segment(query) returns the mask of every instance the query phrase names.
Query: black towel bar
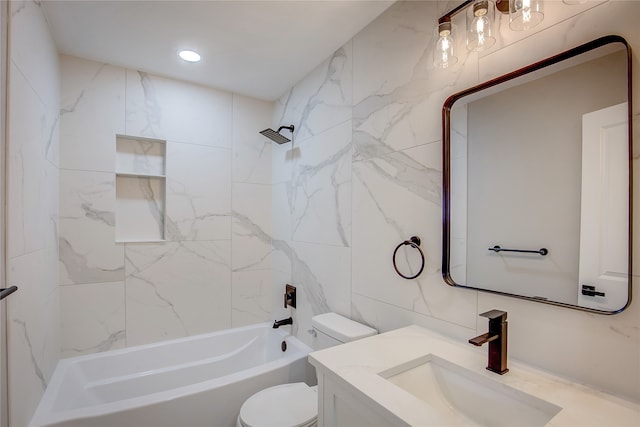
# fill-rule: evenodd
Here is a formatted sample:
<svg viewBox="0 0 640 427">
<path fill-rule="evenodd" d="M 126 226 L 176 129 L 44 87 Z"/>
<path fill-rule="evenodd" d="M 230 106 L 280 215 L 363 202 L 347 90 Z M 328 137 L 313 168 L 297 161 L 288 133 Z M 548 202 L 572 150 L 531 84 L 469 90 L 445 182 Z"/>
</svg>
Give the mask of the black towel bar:
<svg viewBox="0 0 640 427">
<path fill-rule="evenodd" d="M 488 248 L 489 251 L 493 251 L 497 253 L 502 252 L 508 252 L 529 253 L 536 253 L 540 255 L 545 256 L 549 253 L 547 248 L 542 248 L 538 250 L 529 250 L 513 249 L 509 249 L 501 248 L 500 246 L 496 245 L 494 247 L 490 248 Z"/>
<path fill-rule="evenodd" d="M 10 286 L 12 287 L 4 288 L 0 289 L 0 300 L 4 299 L 5 298 L 11 294 L 17 291 L 19 289 L 15 286 Z"/>
</svg>

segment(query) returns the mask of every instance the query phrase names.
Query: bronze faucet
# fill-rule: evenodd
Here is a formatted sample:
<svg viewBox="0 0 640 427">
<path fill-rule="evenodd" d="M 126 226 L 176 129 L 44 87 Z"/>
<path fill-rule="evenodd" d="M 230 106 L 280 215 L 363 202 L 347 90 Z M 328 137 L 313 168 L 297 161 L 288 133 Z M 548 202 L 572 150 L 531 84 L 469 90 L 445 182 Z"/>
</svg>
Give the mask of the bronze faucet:
<svg viewBox="0 0 640 427">
<path fill-rule="evenodd" d="M 489 319 L 489 332 L 469 340 L 469 343 L 477 346 L 481 346 L 485 343 L 489 342 L 488 357 L 488 365 L 486 369 L 501 375 L 508 372 L 507 363 L 507 312 L 494 309 L 479 315 Z"/>
</svg>

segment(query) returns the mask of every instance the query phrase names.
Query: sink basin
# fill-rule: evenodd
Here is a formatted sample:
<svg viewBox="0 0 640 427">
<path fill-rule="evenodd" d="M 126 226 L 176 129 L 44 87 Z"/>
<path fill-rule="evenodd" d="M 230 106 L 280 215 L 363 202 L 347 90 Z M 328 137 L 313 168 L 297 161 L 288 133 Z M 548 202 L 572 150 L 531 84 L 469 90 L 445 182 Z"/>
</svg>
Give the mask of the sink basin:
<svg viewBox="0 0 640 427">
<path fill-rule="evenodd" d="M 447 425 L 505 427 L 519 426 L 524 427 L 545 426 L 562 408 L 536 397 L 510 387 L 504 384 L 450 362 L 435 355 L 430 354 L 387 370 L 378 375 L 428 404 Z"/>
</svg>

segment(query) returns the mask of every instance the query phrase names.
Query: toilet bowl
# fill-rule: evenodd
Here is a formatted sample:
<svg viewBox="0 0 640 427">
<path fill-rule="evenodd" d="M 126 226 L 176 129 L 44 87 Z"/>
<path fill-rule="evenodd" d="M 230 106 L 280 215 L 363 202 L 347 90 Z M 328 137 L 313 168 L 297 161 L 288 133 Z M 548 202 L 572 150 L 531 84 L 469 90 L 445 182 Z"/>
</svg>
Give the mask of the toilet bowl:
<svg viewBox="0 0 640 427">
<path fill-rule="evenodd" d="M 267 388 L 253 395 L 243 403 L 237 421 L 237 427 L 312 427 L 317 425 L 318 404 L 317 391 L 317 386 L 309 386 L 304 383 L 292 383 L 279 385 Z M 377 334 L 376 330 L 346 318 L 335 313 L 326 313 L 312 317 L 312 328 L 313 341 L 311 346 L 315 351 Z"/>
<path fill-rule="evenodd" d="M 303 382 L 299 383 L 285 384 L 266 388 L 248 398 L 241 408 L 236 427 L 265 427 L 269 426 L 278 427 L 312 427 L 317 425 L 317 386 L 309 386 Z"/>
</svg>

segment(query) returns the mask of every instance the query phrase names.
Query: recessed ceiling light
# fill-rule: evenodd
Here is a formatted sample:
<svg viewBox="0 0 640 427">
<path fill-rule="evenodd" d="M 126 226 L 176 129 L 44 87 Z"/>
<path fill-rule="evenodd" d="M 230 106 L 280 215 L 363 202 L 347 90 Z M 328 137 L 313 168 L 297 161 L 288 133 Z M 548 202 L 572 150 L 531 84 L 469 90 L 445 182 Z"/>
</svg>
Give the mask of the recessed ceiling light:
<svg viewBox="0 0 640 427">
<path fill-rule="evenodd" d="M 178 52 L 178 54 L 182 59 L 188 62 L 198 62 L 201 60 L 201 56 L 197 52 L 190 50 L 182 50 Z"/>
</svg>

